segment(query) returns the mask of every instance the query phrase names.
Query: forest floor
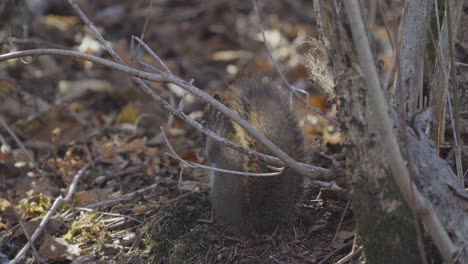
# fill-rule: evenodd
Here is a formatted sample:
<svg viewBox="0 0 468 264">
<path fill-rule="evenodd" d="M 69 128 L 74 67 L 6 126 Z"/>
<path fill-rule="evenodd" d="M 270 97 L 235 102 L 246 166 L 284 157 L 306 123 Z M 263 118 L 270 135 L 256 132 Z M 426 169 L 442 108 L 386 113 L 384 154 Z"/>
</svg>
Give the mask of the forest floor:
<svg viewBox="0 0 468 264">
<path fill-rule="evenodd" d="M 59 195 L 65 196 L 77 172 L 87 164 L 92 164 L 81 178 L 72 201 L 59 208 L 39 237 L 20 263 L 29 263 L 39 258 L 48 263 L 334 263 L 351 252 L 355 233 L 354 223 L 348 201 L 306 180 L 304 197 L 297 205 L 297 218 L 293 227 L 262 235 L 241 235 L 228 232 L 211 221 L 211 207 L 207 171 L 182 168 L 178 161 L 168 155 L 169 148 L 160 135 L 160 127 L 166 124 L 170 114 L 137 87 L 128 76 L 93 63 L 61 57 L 41 56 L 27 59 L 28 64 L 18 59 L 0 63 L 0 135 L 3 140 L 0 155 L 0 264 L 8 263 L 27 242 L 24 229 L 31 235 Z M 279 80 L 262 39 L 260 26 L 250 1 L 180 0 L 174 1 L 154 1 L 143 39 L 175 74 L 207 92 L 212 92 L 226 87 L 241 73 L 259 73 Z M 2 54 L 10 51 L 38 48 L 58 48 L 74 50 L 106 58 L 110 58 L 87 27 L 75 14 L 66 1 L 36 1 L 37 6 L 28 10 L 23 4 L 7 0 L 0 8 L 0 34 Z M 309 103 L 333 118 L 335 108 L 318 89 L 308 81 L 305 54 L 309 37 L 316 36 L 312 1 L 272 1 L 259 3 L 265 33 L 276 61 L 291 84 L 310 93 Z M 161 70 L 161 66 L 145 52 L 132 53 L 131 35 L 141 36 L 148 13 L 148 1 L 80 1 L 79 5 L 111 45 L 128 64 L 142 61 Z M 340 168 L 344 166 L 340 135 L 328 121 L 312 113 L 295 101 L 296 112 L 303 128 L 309 163 L 326 168 Z M 200 154 L 202 143 L 201 133 L 177 118 L 164 131 L 177 154 L 185 160 L 198 163 L 204 162 Z M 184 94 L 180 87 L 154 82 L 152 88 L 176 106 Z M 184 112 L 195 119 L 200 117 L 205 103 L 191 95 L 185 97 Z M 138 68 L 152 70 L 141 63 L 136 63 Z M 16 41 L 5 41 L 10 35 Z M 17 141 L 8 130 L 18 136 Z"/>
</svg>

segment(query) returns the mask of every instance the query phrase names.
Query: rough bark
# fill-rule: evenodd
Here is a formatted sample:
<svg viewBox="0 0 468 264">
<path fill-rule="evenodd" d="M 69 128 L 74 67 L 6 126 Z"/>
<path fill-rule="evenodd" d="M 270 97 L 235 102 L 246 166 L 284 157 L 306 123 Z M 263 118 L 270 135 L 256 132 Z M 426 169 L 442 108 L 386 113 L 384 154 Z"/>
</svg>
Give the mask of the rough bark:
<svg viewBox="0 0 468 264">
<path fill-rule="evenodd" d="M 388 165 L 390 160 L 386 152 L 388 145 L 384 144 L 381 135 L 382 130 L 375 129 L 380 125 L 375 112 L 370 111 L 373 98 L 366 94 L 366 86 L 363 80 L 352 42 L 348 22 L 345 18 L 341 4 L 336 1 L 317 1 L 315 6 L 320 6 L 320 13 L 323 36 L 320 47 L 311 49 L 328 55 L 321 58 L 328 58 L 327 70 L 331 73 L 333 80 L 325 83 L 334 83 L 336 95 L 339 105 L 339 117 L 343 127 L 347 142 L 347 171 L 353 181 L 353 193 L 352 202 L 359 234 L 363 243 L 367 261 L 371 263 L 421 263 L 417 246 L 415 224 L 410 211 L 401 196 L 391 177 L 393 168 Z M 406 132 L 409 138 L 408 147 L 412 174 L 418 189 L 414 191 L 422 194 L 430 203 L 429 210 L 439 223 L 439 234 L 444 234 L 446 243 L 440 243 L 441 239 L 434 240 L 448 262 L 468 263 L 468 254 L 466 246 L 468 237 L 468 195 L 460 184 L 456 181 L 456 177 L 448 164 L 444 160 L 439 158 L 433 144 L 424 134 L 431 116 L 425 113 L 415 116 L 412 124 L 404 124 L 394 111 L 389 110 L 389 115 L 400 128 L 407 128 Z M 437 230 L 426 221 L 427 229 L 433 238 L 437 238 L 431 230 Z M 414 93 L 416 82 L 412 86 L 408 86 L 408 93 Z M 417 208 L 417 212 L 421 214 L 422 220 L 426 219 L 425 212 Z M 405 145 L 401 140 L 400 146 L 404 151 Z M 408 73 L 407 78 L 418 78 Z M 413 65 L 418 62 L 408 62 Z M 421 59 L 415 56 L 414 60 Z M 424 38 L 418 40 L 425 42 Z"/>
<path fill-rule="evenodd" d="M 404 108 L 408 120 L 411 120 L 412 116 L 417 110 L 417 102 L 418 92 L 414 89 L 421 76 L 418 72 L 422 70 L 421 64 L 424 63 L 422 59 L 426 42 L 427 25 L 428 25 L 431 17 L 431 13 L 434 5 L 433 1 L 417 0 L 409 1 L 406 13 L 402 19 L 400 53 L 399 62 L 401 66 L 401 76 L 397 77 L 402 79 L 402 91 L 405 104 Z M 399 96 L 399 88 L 396 91 L 395 101 L 397 105 L 400 103 Z"/>
<path fill-rule="evenodd" d="M 431 110 L 429 109 L 424 112 L 417 115 L 413 121 L 412 128 L 407 129 L 410 137 L 409 151 L 412 161 L 413 173 L 417 187 L 421 192 L 432 204 L 440 220 L 449 234 L 452 241 L 458 249 L 456 258 L 461 262 L 458 263 L 468 263 L 468 249 L 466 245 L 468 241 L 468 194 L 461 185 L 449 164 L 437 155 L 434 142 L 427 137 L 424 132 L 425 125 L 421 126 L 421 123 L 427 124 L 430 120 L 430 116 L 426 117 L 423 116 Z"/>
<path fill-rule="evenodd" d="M 359 63 L 353 47 L 348 22 L 345 17 L 341 4 L 334 1 L 319 1 L 321 20 L 325 37 L 323 42 L 329 59 L 328 65 L 333 75 L 336 95 L 339 105 L 339 118 L 344 127 L 347 148 L 347 171 L 353 182 L 352 204 L 359 233 L 368 263 L 421 263 L 417 246 L 415 227 L 409 208 L 407 207 L 391 177 L 391 171 L 388 164 L 385 151 L 381 148 L 381 138 L 375 129 L 378 124 L 372 123 L 371 114 L 368 110 L 368 100 L 364 80 L 356 67 Z"/>
</svg>

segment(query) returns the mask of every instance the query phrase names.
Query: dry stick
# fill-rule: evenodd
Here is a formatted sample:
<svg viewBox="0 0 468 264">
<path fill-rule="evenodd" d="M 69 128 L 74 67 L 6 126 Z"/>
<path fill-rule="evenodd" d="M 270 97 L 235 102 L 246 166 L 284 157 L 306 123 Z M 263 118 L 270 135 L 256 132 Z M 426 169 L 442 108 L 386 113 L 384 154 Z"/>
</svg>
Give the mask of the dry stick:
<svg viewBox="0 0 468 264">
<path fill-rule="evenodd" d="M 158 55 L 152 51 L 152 49 L 141 39 L 135 36 L 132 36 L 132 41 L 133 39 L 136 40 L 151 56 L 151 57 L 161 65 L 167 73 L 173 74 L 173 73 L 170 69 Z"/>
<path fill-rule="evenodd" d="M 442 36 L 438 10 L 438 1 L 434 0 L 435 8 L 436 22 L 438 31 L 439 41 L 437 47 L 439 51 L 438 53 L 440 57 L 439 61 L 442 66 L 441 67 L 442 76 L 444 80 L 444 88 L 447 95 L 447 100 L 449 115 L 453 132 L 454 141 L 456 146 L 456 151 L 458 148 L 458 138 L 456 133 L 455 124 L 455 119 L 452 108 L 452 102 L 450 96 L 448 96 L 450 94 L 449 89 L 449 79 L 448 74 L 446 71 L 448 67 L 445 66 L 446 63 L 445 58 L 445 54 L 443 50 L 443 46 L 444 40 L 440 38 Z M 451 32 L 450 28 L 452 28 L 448 26 L 448 15 L 447 18 L 447 28 L 448 32 L 447 33 Z M 458 174 L 460 165 L 456 164 L 457 167 L 457 174 L 460 180 L 460 175 Z M 440 143 L 440 138 L 438 134 L 438 148 Z M 440 121 L 443 122 L 444 117 L 442 117 Z M 458 162 L 458 157 L 456 157 L 456 163 Z M 455 71 L 455 68 L 450 70 Z M 440 123 L 439 126 L 440 128 Z"/>
<path fill-rule="evenodd" d="M 62 48 L 62 49 L 66 48 L 66 46 L 46 41 L 36 38 L 31 37 L 29 38 L 24 38 L 8 37 L 8 38 L 4 40 L 0 40 L 0 45 L 3 45 L 8 44 L 11 46 L 14 44 L 28 44 L 38 46 L 45 46 L 57 48 Z"/>
<path fill-rule="evenodd" d="M 341 259 L 334 264 L 343 264 L 349 261 L 355 256 L 359 254 L 360 254 L 363 249 L 363 246 L 361 246 L 356 249 L 353 249 L 349 254 L 345 256 Z"/>
<path fill-rule="evenodd" d="M 189 117 L 184 113 L 172 107 L 158 95 L 145 85 L 143 89 L 157 102 L 172 113 L 180 118 L 203 133 L 217 141 L 242 153 L 253 156 L 270 163 L 281 166 L 288 165 L 297 172 L 311 179 L 320 180 L 332 180 L 333 176 L 328 169 L 297 162 L 290 157 L 264 136 L 260 134 L 244 120 L 218 101 L 214 99 L 209 95 L 195 87 L 191 84 L 182 80 L 175 76 L 166 73 L 156 74 L 142 71 L 94 56 L 73 51 L 54 49 L 37 49 L 31 50 L 21 51 L 0 55 L 0 62 L 2 61 L 25 56 L 50 55 L 65 56 L 77 59 L 88 60 L 111 68 L 137 78 L 138 82 L 142 82 L 138 78 L 154 81 L 166 82 L 170 82 L 188 90 L 214 106 L 229 117 L 240 124 L 249 132 L 266 145 L 272 153 L 280 157 L 280 159 L 275 157 L 246 149 L 239 145 L 226 140 L 210 130 L 203 128 L 203 126 Z"/>
<path fill-rule="evenodd" d="M 76 173 L 72 182 L 70 185 L 68 192 L 64 199 L 61 195 L 56 199 L 44 218 L 42 220 L 38 227 L 34 232 L 29 242 L 27 242 L 25 246 L 19 251 L 15 257 L 9 264 L 14 264 L 18 263 L 23 257 L 34 242 L 39 236 L 42 231 L 45 227 L 52 216 L 56 212 L 59 207 L 65 203 L 69 202 L 73 196 L 77 188 L 78 182 L 83 174 L 90 168 L 91 164 L 92 163 L 88 163 L 83 167 Z"/>
<path fill-rule="evenodd" d="M 238 115 L 218 101 L 216 100 L 206 93 L 195 87 L 192 84 L 185 81 L 174 75 L 166 73 L 163 73 L 159 76 L 164 77 L 166 82 L 170 82 L 177 85 L 187 91 L 192 93 L 204 101 L 208 102 L 243 128 L 250 134 L 255 137 L 258 141 L 276 156 L 298 173 L 302 175 L 311 177 L 316 176 L 313 170 L 310 170 L 310 167 L 305 167 L 293 159 L 263 135 L 261 134 L 246 121 Z M 67 0 L 75 11 L 95 35 L 100 42 L 116 61 L 125 66 L 125 63 L 104 39 L 92 23 L 78 6 L 74 0 Z M 152 96 L 155 101 L 163 104 L 163 99 L 151 92 L 153 91 L 141 81 L 137 78 L 131 78 L 137 83 L 139 87 Z"/>
<path fill-rule="evenodd" d="M 398 142 L 393 132 L 393 127 L 392 122 L 388 114 L 388 106 L 381 88 L 378 76 L 360 12 L 357 0 L 350 0 L 348 1 L 343 1 L 351 27 L 353 40 L 356 48 L 361 67 L 362 67 L 367 88 L 368 98 L 372 98 L 369 103 L 370 108 L 378 122 L 375 122 L 377 129 L 382 137 L 382 149 L 386 149 L 389 163 L 394 180 L 408 204 L 412 203 L 413 198 L 411 194 L 411 189 L 414 189 L 414 202 L 417 210 L 429 233 L 446 263 L 454 263 L 453 257 L 457 251 L 431 205 L 422 195 L 412 181 L 410 181 L 409 172 L 401 155 Z"/>
<path fill-rule="evenodd" d="M 35 168 L 40 176 L 42 176 L 42 173 L 36 162 L 34 160 L 30 153 L 26 150 L 26 148 L 13 131 L 0 116 L 0 123 L 15 141 L 28 158 Z"/>
<path fill-rule="evenodd" d="M 89 212 L 93 212 L 98 214 L 101 216 L 113 216 L 117 218 L 124 219 L 129 219 L 139 223 L 142 223 L 143 221 L 137 219 L 131 216 L 115 213 L 104 212 L 89 208 L 85 207 L 75 207 L 76 210 L 80 211 Z M 111 219 L 107 219 L 105 220 L 99 220 L 104 223 L 111 221 L 113 220 Z"/>
<path fill-rule="evenodd" d="M 135 37 L 137 36 L 132 36 L 132 43 L 135 39 L 139 44 L 139 46 L 141 46 L 151 55 L 153 59 L 159 63 L 164 69 L 167 73 L 173 74 L 171 70 L 170 69 L 159 56 L 152 51 L 146 43 L 142 41 L 143 35 L 141 38 Z M 169 93 L 169 104 L 173 107 L 175 107 L 175 97 L 173 93 L 168 89 L 166 89 Z M 166 123 L 166 127 L 171 127 L 174 121 L 174 116 L 171 112 Z M 162 138 L 162 134 L 158 134 L 152 141 L 157 142 Z M 162 87 L 147 83 L 150 87 L 154 87 L 159 90 L 161 90 L 165 88 L 162 88 Z M 142 65 L 147 66 L 153 68 L 149 65 L 146 65 L 144 62 L 140 62 Z M 160 72 L 157 68 L 155 70 Z"/>
<path fill-rule="evenodd" d="M 338 129 L 341 129 L 341 124 L 337 121 L 330 117 L 329 117 L 316 108 L 310 105 L 309 101 L 305 101 L 298 93 L 299 92 L 306 94 L 308 100 L 310 96 L 308 92 L 293 86 L 287 81 L 280 68 L 278 64 L 274 58 L 272 53 L 271 48 L 266 38 L 263 25 L 260 16 L 258 9 L 256 0 L 252 0 L 253 6 L 254 6 L 254 10 L 258 19 L 258 22 L 261 30 L 261 34 L 270 60 L 273 64 L 276 70 L 284 83 L 301 102 L 305 104 L 308 112 L 309 108 L 315 113 L 331 123 L 337 126 Z"/>
<path fill-rule="evenodd" d="M 28 243 L 32 243 L 31 238 L 31 237 L 28 230 L 25 225 L 23 220 L 22 220 L 20 215 L 15 206 L 12 206 L 11 205 L 11 210 L 12 208 L 14 214 L 17 219 L 21 229 L 23 232 L 28 242 Z M 32 247 L 32 251 L 34 256 L 39 263 L 41 259 L 36 250 L 35 247 Z M 13 204 L 9 199 L 8 202 L 12 205 L 14 205 Z"/>
<path fill-rule="evenodd" d="M 175 95 L 170 90 L 165 87 L 157 85 L 148 81 L 145 81 L 146 85 L 147 85 L 153 89 L 155 89 L 162 93 L 163 92 L 167 92 L 169 96 L 168 101 L 169 105 L 174 108 L 175 108 Z M 167 118 L 166 125 L 167 127 L 171 127 L 175 119 L 173 114 L 169 112 L 168 120 Z M 154 142 L 158 143 L 162 139 L 162 135 L 158 133 L 158 135 L 151 139 L 148 143 Z"/>
<path fill-rule="evenodd" d="M 394 41 L 390 31 L 390 27 L 385 16 L 385 11 L 384 13 L 383 7 L 381 1 L 382 0 L 377 0 L 377 4 L 379 9 L 380 14 L 382 17 L 382 21 L 383 19 L 385 29 L 391 45 L 393 52 L 395 49 L 395 47 L 396 45 Z"/>
<path fill-rule="evenodd" d="M 157 188 L 159 186 L 159 182 L 151 185 L 127 194 L 121 196 L 113 199 L 101 201 L 96 203 L 85 206 L 85 208 L 87 208 L 91 209 L 103 206 L 107 206 L 110 204 L 119 203 L 123 201 L 131 200 L 132 199 L 138 195 L 150 190 Z"/>
<path fill-rule="evenodd" d="M 279 170 L 275 172 L 269 173 L 255 173 L 238 171 L 221 169 L 213 167 L 211 167 L 187 161 L 181 158 L 175 151 L 169 141 L 162 127 L 161 128 L 161 132 L 163 136 L 165 142 L 169 149 L 171 153 L 165 153 L 165 154 L 174 158 L 184 165 L 185 166 L 194 169 L 204 169 L 237 175 L 252 176 L 260 177 L 277 176 L 281 174 L 283 172 L 284 168 L 279 168 Z"/>
<path fill-rule="evenodd" d="M 349 207 L 350 203 L 351 200 L 348 200 L 344 210 L 340 218 L 340 220 L 337 228 L 336 229 L 335 233 L 330 244 L 331 247 L 334 243 L 342 224 L 346 213 Z"/>
<path fill-rule="evenodd" d="M 153 2 L 153 0 L 149 0 L 149 4 L 147 9 L 146 11 L 145 20 L 142 31 L 140 37 L 142 39 L 144 39 L 145 34 L 147 27 L 149 23 L 150 16 L 150 12 L 152 8 Z M 136 49 L 133 49 L 134 44 L 134 40 L 132 37 L 131 44 L 131 54 L 132 54 L 131 58 L 132 64 L 133 66 L 133 63 L 134 55 L 136 56 L 134 57 L 138 57 L 140 45 L 138 45 Z"/>
<path fill-rule="evenodd" d="M 326 255 L 318 264 L 323 264 L 330 263 L 329 261 L 335 256 L 339 254 L 343 251 L 347 249 L 348 247 L 352 247 L 353 243 L 353 241 L 350 241 Z"/>
<path fill-rule="evenodd" d="M 146 15 L 145 16 L 145 20 L 140 39 L 144 39 L 145 34 L 147 27 L 149 23 L 150 16 L 150 12 L 152 8 L 153 4 L 153 0 L 149 0 L 149 5 L 147 9 Z"/>
<path fill-rule="evenodd" d="M 462 146 L 461 148 L 460 121 L 459 115 L 460 109 L 460 99 L 458 93 L 458 82 L 455 75 L 456 67 L 455 69 L 454 54 L 453 47 L 454 49 L 452 26 L 452 18 L 450 1 L 445 1 L 446 3 L 447 24 L 448 36 L 449 52 L 451 67 L 452 90 L 453 96 L 454 112 L 453 114 L 455 130 L 455 140 L 454 138 L 455 146 L 455 155 L 456 167 L 458 178 L 464 188 L 463 168 L 461 160 Z"/>
</svg>

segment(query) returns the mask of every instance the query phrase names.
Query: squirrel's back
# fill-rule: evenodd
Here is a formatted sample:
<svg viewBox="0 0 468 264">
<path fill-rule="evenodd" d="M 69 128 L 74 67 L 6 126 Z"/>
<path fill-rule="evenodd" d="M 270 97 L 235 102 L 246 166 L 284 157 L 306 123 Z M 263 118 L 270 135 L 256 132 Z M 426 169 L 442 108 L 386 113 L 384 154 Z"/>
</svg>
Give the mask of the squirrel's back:
<svg viewBox="0 0 468 264">
<path fill-rule="evenodd" d="M 242 231 L 253 231 L 264 232 L 273 230 L 279 225 L 285 223 L 291 223 L 294 218 L 295 205 L 302 192 L 302 178 L 287 167 L 281 175 L 269 177 L 241 176 L 216 172 L 212 173 L 212 204 L 216 221 Z M 224 92 L 215 93 L 214 97 L 232 110 L 294 159 L 303 160 L 303 139 L 296 120 L 285 99 L 280 93 L 270 82 L 256 78 L 241 78 Z M 252 157 L 242 154 L 208 138 L 206 139 L 204 151 L 208 164 L 215 167 L 232 170 L 252 172 L 271 172 L 266 163 Z M 271 154 L 266 148 L 240 126 L 213 107 L 209 105 L 205 108 L 204 120 L 209 128 L 223 137 L 247 148 L 262 153 Z"/>
</svg>

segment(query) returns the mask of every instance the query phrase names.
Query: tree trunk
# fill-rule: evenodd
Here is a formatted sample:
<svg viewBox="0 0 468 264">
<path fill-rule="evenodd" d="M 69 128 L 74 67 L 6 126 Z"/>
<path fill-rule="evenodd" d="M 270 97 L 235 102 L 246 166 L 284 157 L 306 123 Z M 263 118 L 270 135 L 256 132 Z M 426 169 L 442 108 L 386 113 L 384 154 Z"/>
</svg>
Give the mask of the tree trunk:
<svg viewBox="0 0 468 264">
<path fill-rule="evenodd" d="M 355 69 L 359 62 L 353 47 L 348 22 L 343 14 L 345 13 L 341 5 L 334 6 L 334 1 L 325 1 L 319 2 L 320 11 L 314 10 L 320 13 L 324 37 L 321 43 L 329 46 L 325 52 L 321 49 L 314 48 L 310 50 L 321 50 L 328 55 L 330 68 L 325 70 L 333 73 L 336 97 L 339 109 L 339 118 L 342 125 L 346 140 L 347 173 L 352 179 L 353 190 L 352 195 L 352 205 L 357 227 L 368 263 L 421 263 L 417 246 L 415 224 L 410 211 L 403 200 L 398 189 L 391 178 L 391 172 L 386 161 L 385 153 L 380 144 L 381 140 L 371 121 L 370 114 L 367 107 L 366 89 L 364 80 Z M 309 56 L 316 57 L 315 53 Z"/>
<path fill-rule="evenodd" d="M 398 118 L 392 109 L 387 110 L 389 116 L 384 118 L 393 120 L 397 128 L 383 130 L 374 107 L 377 98 L 370 98 L 363 76 L 367 74 L 358 60 L 352 42 L 351 27 L 341 1 L 316 0 L 315 5 L 321 41 L 312 41 L 313 46 L 308 56 L 312 78 L 327 90 L 334 86 L 335 98 L 339 108 L 339 116 L 346 139 L 347 172 L 352 181 L 353 188 L 352 205 L 358 230 L 368 263 L 421 263 L 422 259 L 418 248 L 416 226 L 412 213 L 419 213 L 439 249 L 448 263 L 457 258 L 462 263 L 468 263 L 468 253 L 465 245 L 468 235 L 468 195 L 456 180 L 456 177 L 446 162 L 438 157 L 433 145 L 422 131 L 421 122 L 427 125 L 424 118 L 429 111 L 416 116 L 411 124 L 404 118 Z M 409 148 L 404 156 L 398 150 L 394 151 L 400 159 L 409 155 L 409 163 L 417 188 L 416 192 L 429 204 L 425 208 L 432 214 L 430 219 L 418 207 L 412 212 L 406 204 L 412 200 L 406 191 L 404 200 L 400 192 L 402 182 L 398 180 L 398 187 L 394 184 L 395 173 L 394 166 L 390 167 L 389 163 L 393 161 L 388 154 L 389 141 L 384 141 L 382 131 L 394 133 L 399 130 L 404 132 L 408 140 L 407 145 L 400 143 L 401 149 Z M 403 73 L 405 80 L 413 80 L 405 84 L 406 94 L 414 94 L 418 76 L 416 66 L 420 58 L 414 56 L 413 61 L 407 60 L 407 66 L 415 69 Z M 410 44 L 400 46 L 402 50 L 423 46 L 424 38 L 418 40 L 405 42 Z M 414 105 L 414 96 L 402 96 L 407 100 L 403 103 Z M 407 107 L 406 113 L 412 114 Z M 324 69 L 318 69 L 320 64 Z M 428 16 L 428 12 L 421 12 Z"/>
</svg>

